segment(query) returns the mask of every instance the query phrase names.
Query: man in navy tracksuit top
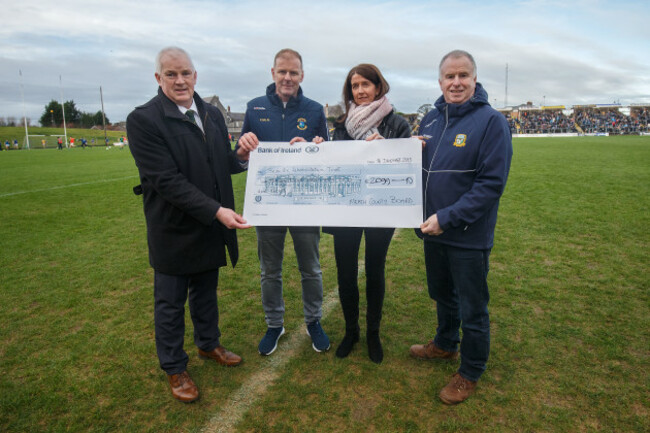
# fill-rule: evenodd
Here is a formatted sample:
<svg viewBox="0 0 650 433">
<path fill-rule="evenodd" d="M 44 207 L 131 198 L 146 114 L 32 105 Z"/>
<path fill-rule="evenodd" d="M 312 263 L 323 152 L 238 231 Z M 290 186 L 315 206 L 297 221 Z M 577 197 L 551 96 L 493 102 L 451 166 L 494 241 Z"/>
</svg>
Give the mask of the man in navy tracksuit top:
<svg viewBox="0 0 650 433">
<path fill-rule="evenodd" d="M 314 351 L 320 352 L 328 350 L 330 346 L 329 338 L 321 328 L 323 290 L 319 256 L 320 227 L 297 227 L 275 226 L 256 228 L 261 272 L 261 296 L 268 330 L 258 345 L 259 354 L 270 355 L 277 348 L 278 340 L 285 331 L 283 325 L 284 306 L 282 282 L 282 265 L 285 239 L 287 230 L 291 233 L 301 276 L 303 308 L 307 331 L 312 339 Z M 236 146 L 249 152 L 255 149 L 260 140 L 270 142 L 291 142 L 328 139 L 326 119 L 322 105 L 303 96 L 300 84 L 304 77 L 302 59 L 299 53 L 290 49 L 284 49 L 276 54 L 271 71 L 274 83 L 268 86 L 266 95 L 252 100 L 248 103 L 240 140 Z"/>
<path fill-rule="evenodd" d="M 423 238 L 429 296 L 437 302 L 438 325 L 435 338 L 427 344 L 411 346 L 410 353 L 414 358 L 457 360 L 459 342 L 461 363 L 457 372 L 439 394 L 445 404 L 459 404 L 472 394 L 481 375 L 485 371 L 490 345 L 488 305 L 489 296 L 487 282 L 489 255 L 492 248 L 499 201 L 505 187 L 512 156 L 512 144 L 509 126 L 504 116 L 489 106 L 487 94 L 477 79 L 475 61 L 469 53 L 458 50 L 446 54 L 440 63 L 439 82 L 443 95 L 435 102 L 435 108 L 422 119 L 418 134 L 426 143 L 422 153 L 425 219 L 418 234 Z M 459 335 L 460 326 L 463 331 L 462 342 Z"/>
</svg>

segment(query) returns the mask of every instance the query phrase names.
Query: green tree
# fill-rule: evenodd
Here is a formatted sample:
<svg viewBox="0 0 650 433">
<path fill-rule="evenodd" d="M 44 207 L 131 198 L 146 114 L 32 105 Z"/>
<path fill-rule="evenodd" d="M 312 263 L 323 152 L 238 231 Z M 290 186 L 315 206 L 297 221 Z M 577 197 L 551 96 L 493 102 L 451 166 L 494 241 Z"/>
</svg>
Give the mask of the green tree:
<svg viewBox="0 0 650 433">
<path fill-rule="evenodd" d="M 90 128 L 94 126 L 103 126 L 103 120 L 102 113 L 103 112 L 99 111 L 95 113 L 81 112 L 78 126 L 85 128 Z M 107 124 L 109 123 L 108 117 L 106 120 Z"/>
<path fill-rule="evenodd" d="M 59 102 L 55 100 L 51 100 L 45 107 L 45 110 L 39 120 L 42 126 L 54 126 L 62 124 L 62 111 L 61 106 Z"/>
<path fill-rule="evenodd" d="M 80 118 L 79 122 L 79 126 L 83 128 L 90 128 L 95 125 L 94 124 L 94 117 L 91 113 L 82 112 Z"/>
<path fill-rule="evenodd" d="M 61 105 L 57 100 L 52 100 L 45 106 L 45 110 L 39 120 L 42 126 L 53 126 L 62 125 L 63 121 L 63 113 Z M 66 124 L 67 123 L 77 124 L 80 120 L 82 113 L 77 109 L 73 100 L 64 102 Z"/>
<path fill-rule="evenodd" d="M 96 111 L 98 112 L 94 114 L 94 125 L 103 125 L 103 116 L 101 111 Z M 107 125 L 110 123 L 109 118 L 107 117 L 105 117 L 105 121 Z"/>
<path fill-rule="evenodd" d="M 77 109 L 73 100 L 64 102 L 65 114 L 65 119 L 67 123 L 78 124 L 82 113 Z"/>
</svg>

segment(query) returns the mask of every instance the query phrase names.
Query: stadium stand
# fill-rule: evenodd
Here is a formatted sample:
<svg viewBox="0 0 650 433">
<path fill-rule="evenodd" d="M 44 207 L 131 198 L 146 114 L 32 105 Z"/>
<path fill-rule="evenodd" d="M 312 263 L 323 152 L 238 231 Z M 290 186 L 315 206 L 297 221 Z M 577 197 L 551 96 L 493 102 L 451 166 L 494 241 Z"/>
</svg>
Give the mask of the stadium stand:
<svg viewBox="0 0 650 433">
<path fill-rule="evenodd" d="M 618 135 L 629 134 L 638 134 L 642 132 L 648 132 L 648 106 L 624 107 L 616 105 L 588 105 L 586 106 L 573 106 L 576 120 L 586 133 L 605 133 Z"/>
<path fill-rule="evenodd" d="M 607 134 L 614 135 L 650 133 L 650 104 L 638 104 L 625 107 L 615 104 L 577 105 L 569 109 L 563 106 L 547 106 L 537 107 L 529 103 L 520 106 L 498 109 L 508 119 L 512 134 Z"/>
</svg>

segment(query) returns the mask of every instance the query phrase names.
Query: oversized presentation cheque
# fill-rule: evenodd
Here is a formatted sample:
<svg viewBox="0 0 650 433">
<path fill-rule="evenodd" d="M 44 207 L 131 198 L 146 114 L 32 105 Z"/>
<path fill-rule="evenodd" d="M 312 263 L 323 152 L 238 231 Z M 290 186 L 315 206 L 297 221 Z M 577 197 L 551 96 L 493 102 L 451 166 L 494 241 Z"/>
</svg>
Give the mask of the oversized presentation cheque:
<svg viewBox="0 0 650 433">
<path fill-rule="evenodd" d="M 329 141 L 318 144 L 311 142 L 298 142 L 291 145 L 287 142 L 261 142 L 256 150 L 251 152 L 247 177 L 243 217 L 251 224 L 257 226 L 338 226 L 361 227 L 395 227 L 412 228 L 419 227 L 423 219 L 422 204 L 421 141 L 415 138 L 402 138 L 367 141 Z"/>
</svg>

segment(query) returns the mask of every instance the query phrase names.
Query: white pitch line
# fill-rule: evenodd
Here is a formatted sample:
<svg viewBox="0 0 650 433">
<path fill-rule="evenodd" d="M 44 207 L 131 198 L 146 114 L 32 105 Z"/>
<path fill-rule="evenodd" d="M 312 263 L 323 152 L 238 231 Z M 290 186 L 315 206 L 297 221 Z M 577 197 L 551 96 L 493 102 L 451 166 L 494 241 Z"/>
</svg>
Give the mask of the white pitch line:
<svg viewBox="0 0 650 433">
<path fill-rule="evenodd" d="M 305 341 L 311 341 L 308 336 L 304 325 L 297 328 L 289 337 L 288 341 L 282 342 L 274 354 L 268 357 L 268 361 L 264 367 L 248 378 L 236 392 L 230 397 L 230 401 L 213 415 L 206 426 L 201 431 L 205 433 L 220 433 L 231 432 L 250 408 L 260 400 L 268 387 L 280 376 L 282 369 L 296 354 Z M 338 293 L 335 289 L 323 302 L 323 317 L 325 317 L 338 302 Z"/>
<path fill-rule="evenodd" d="M 129 176 L 118 178 L 99 180 L 87 182 L 71 184 L 51 187 L 47 188 L 32 190 L 20 191 L 9 193 L 0 194 L 0 198 L 5 197 L 24 194 L 42 192 L 73 187 L 80 186 L 117 181 L 134 178 L 138 178 L 138 175 L 132 175 L 134 176 Z"/>
</svg>

